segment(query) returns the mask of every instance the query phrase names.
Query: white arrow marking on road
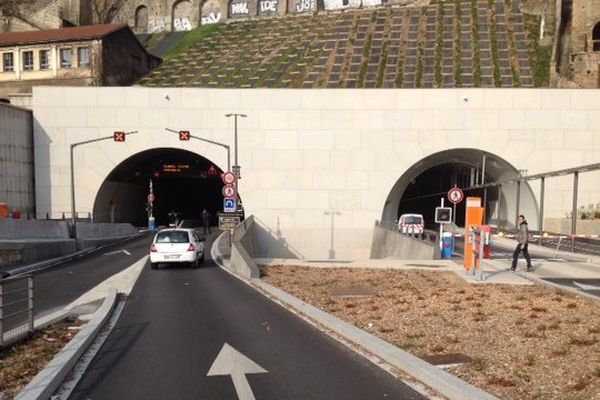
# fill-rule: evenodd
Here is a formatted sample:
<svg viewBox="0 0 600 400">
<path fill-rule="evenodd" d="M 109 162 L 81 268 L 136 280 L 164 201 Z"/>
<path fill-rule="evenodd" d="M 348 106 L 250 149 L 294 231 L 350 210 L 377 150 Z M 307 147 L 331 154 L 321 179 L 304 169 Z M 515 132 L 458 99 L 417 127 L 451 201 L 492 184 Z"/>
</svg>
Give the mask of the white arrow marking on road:
<svg viewBox="0 0 600 400">
<path fill-rule="evenodd" d="M 585 284 L 579 283 L 575 281 L 573 281 L 573 284 L 579 287 L 580 289 L 585 290 L 600 290 L 600 286 L 596 286 Z"/>
<path fill-rule="evenodd" d="M 112 255 L 117 254 L 122 252 L 126 254 L 128 256 L 129 256 L 132 254 L 126 250 L 118 250 L 120 251 L 115 251 L 107 253 L 104 253 L 104 255 Z"/>
<path fill-rule="evenodd" d="M 226 343 L 225 343 L 216 358 L 207 374 L 209 376 L 231 375 L 232 380 L 239 400 L 255 400 L 252 390 L 245 375 L 248 374 L 267 373 L 267 371 Z"/>
</svg>

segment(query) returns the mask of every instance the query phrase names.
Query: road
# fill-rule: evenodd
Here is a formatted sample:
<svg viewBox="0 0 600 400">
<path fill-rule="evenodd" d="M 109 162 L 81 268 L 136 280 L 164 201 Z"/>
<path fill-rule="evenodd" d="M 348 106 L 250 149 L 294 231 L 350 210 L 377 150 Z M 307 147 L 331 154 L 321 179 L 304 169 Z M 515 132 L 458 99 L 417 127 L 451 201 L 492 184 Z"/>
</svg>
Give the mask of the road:
<svg viewBox="0 0 600 400">
<path fill-rule="evenodd" d="M 35 309 L 36 318 L 46 315 L 62 308 L 70 303 L 86 292 L 113 275 L 125 269 L 142 257 L 148 254 L 150 235 L 148 234 L 141 237 L 122 243 L 107 247 L 76 260 L 38 272 L 34 273 Z"/>
<path fill-rule="evenodd" d="M 71 399 L 181 399 L 298 400 L 420 399 L 424 397 L 386 372 L 222 270 L 211 260 L 208 252 L 203 268 L 167 267 L 152 271 L 147 264 L 139 278 L 114 329 L 73 392 Z"/>
</svg>

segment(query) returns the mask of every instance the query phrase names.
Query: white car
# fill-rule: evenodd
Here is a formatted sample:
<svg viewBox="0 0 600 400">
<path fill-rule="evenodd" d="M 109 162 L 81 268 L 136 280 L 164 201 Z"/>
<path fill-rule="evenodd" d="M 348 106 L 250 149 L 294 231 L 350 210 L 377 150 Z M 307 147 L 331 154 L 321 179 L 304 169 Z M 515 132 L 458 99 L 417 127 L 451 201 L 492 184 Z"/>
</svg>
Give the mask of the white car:
<svg viewBox="0 0 600 400">
<path fill-rule="evenodd" d="M 156 269 L 158 264 L 185 263 L 189 263 L 192 268 L 197 267 L 204 262 L 205 238 L 199 236 L 194 229 L 178 228 L 168 228 L 157 232 L 153 240 L 150 250 L 150 264 L 152 269 Z"/>
<path fill-rule="evenodd" d="M 402 214 L 399 219 L 398 224 L 398 228 L 401 233 L 410 234 L 422 234 L 424 230 L 424 220 L 423 215 L 419 214 Z"/>
</svg>

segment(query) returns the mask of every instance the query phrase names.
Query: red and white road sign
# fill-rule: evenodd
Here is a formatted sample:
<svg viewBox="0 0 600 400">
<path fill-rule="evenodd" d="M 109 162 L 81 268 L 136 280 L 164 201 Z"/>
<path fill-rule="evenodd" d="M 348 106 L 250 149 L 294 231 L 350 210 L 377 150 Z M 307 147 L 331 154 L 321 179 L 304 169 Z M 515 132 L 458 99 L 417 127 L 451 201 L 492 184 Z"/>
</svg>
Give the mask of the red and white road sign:
<svg viewBox="0 0 600 400">
<path fill-rule="evenodd" d="M 454 188 L 450 189 L 447 196 L 450 202 L 454 203 L 452 204 L 457 204 L 463 201 L 464 197 L 464 195 L 463 191 L 459 188 Z"/>
<path fill-rule="evenodd" d="M 228 184 L 224 186 L 223 185 L 222 191 L 223 197 L 228 198 L 235 198 L 236 196 L 236 191 L 233 185 Z"/>
<path fill-rule="evenodd" d="M 232 172 L 225 172 L 222 176 L 222 180 L 226 185 L 230 184 L 229 185 L 233 184 L 236 180 L 236 177 L 234 173 Z"/>
<path fill-rule="evenodd" d="M 149 195 L 148 193 L 147 200 L 149 202 L 153 202 L 155 198 L 154 195 L 155 194 L 150 193 Z"/>
</svg>

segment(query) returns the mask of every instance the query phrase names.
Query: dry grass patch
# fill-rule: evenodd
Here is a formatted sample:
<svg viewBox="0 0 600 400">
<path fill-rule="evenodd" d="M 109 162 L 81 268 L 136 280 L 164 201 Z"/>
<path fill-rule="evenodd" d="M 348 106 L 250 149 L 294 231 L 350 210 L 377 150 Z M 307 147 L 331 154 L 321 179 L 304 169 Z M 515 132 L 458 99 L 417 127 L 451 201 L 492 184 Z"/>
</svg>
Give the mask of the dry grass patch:
<svg viewBox="0 0 600 400">
<path fill-rule="evenodd" d="M 77 330 L 68 328 L 81 325 L 80 321 L 62 322 L 49 327 L 43 330 L 35 332 L 32 338 L 0 351 L 0 393 L 4 394 L 4 400 L 8 400 L 14 398 L 35 376 L 64 346 L 68 342 L 73 338 Z"/>
<path fill-rule="evenodd" d="M 462 353 L 472 360 L 450 370 L 450 372 L 502 399 L 600 399 L 600 304 L 545 286 L 518 286 L 498 285 L 470 286 L 455 274 L 448 272 L 377 270 L 338 268 L 321 269 L 295 266 L 292 280 L 288 267 L 274 266 L 263 269 L 264 280 L 299 298 L 362 328 L 372 326 L 369 332 L 419 357 L 440 354 Z M 378 291 L 376 297 L 340 303 L 332 301 L 328 291 L 339 282 L 356 285 L 367 282 Z"/>
</svg>

